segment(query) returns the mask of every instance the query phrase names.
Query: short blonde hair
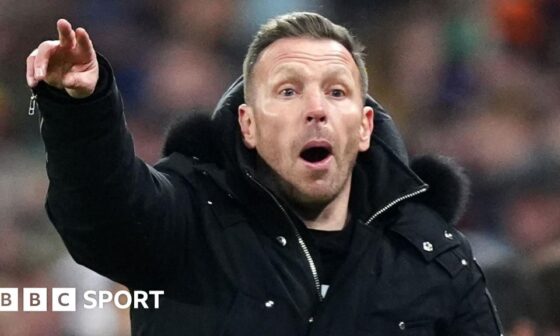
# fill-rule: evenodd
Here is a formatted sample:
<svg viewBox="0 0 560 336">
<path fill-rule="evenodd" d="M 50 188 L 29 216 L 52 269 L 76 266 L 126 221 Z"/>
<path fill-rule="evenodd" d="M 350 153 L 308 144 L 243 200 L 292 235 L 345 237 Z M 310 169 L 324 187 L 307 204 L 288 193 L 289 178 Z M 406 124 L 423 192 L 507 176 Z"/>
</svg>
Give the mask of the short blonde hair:
<svg viewBox="0 0 560 336">
<path fill-rule="evenodd" d="M 245 101 L 248 102 L 252 91 L 251 84 L 254 67 L 257 62 L 260 55 L 264 49 L 279 39 L 291 37 L 310 37 L 316 39 L 330 39 L 340 43 L 349 51 L 357 65 L 360 74 L 361 90 L 364 100 L 366 96 L 368 88 L 368 77 L 365 65 L 364 56 L 364 46 L 344 27 L 333 23 L 328 19 L 316 13 L 304 12 L 295 12 L 275 17 L 262 26 L 255 36 L 249 47 L 243 63 L 244 86 L 245 92 Z"/>
</svg>

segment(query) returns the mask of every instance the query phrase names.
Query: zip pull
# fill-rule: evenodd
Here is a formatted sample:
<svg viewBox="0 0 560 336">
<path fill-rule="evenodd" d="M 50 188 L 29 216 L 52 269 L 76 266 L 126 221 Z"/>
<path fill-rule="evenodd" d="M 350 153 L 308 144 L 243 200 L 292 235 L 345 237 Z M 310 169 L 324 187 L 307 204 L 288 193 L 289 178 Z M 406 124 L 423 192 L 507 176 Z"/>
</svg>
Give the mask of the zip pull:
<svg viewBox="0 0 560 336">
<path fill-rule="evenodd" d="M 37 104 L 36 99 L 37 101 L 37 94 L 33 92 L 30 98 L 30 103 L 28 113 L 28 115 L 33 116 L 35 113 L 35 109 L 36 111 Z"/>
</svg>

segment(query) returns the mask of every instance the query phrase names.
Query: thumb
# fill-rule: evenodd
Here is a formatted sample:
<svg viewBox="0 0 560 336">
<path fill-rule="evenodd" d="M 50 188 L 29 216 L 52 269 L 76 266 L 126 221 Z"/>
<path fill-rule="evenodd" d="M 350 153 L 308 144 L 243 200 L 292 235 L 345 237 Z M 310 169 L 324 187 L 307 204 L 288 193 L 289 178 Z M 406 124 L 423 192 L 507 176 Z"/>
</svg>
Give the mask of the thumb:
<svg viewBox="0 0 560 336">
<path fill-rule="evenodd" d="M 71 71 L 65 74 L 62 79 L 62 84 L 66 91 L 71 97 L 76 98 L 85 98 L 89 96 L 94 92 L 99 76 L 99 70 L 97 66 L 93 67 L 83 72 Z"/>
</svg>

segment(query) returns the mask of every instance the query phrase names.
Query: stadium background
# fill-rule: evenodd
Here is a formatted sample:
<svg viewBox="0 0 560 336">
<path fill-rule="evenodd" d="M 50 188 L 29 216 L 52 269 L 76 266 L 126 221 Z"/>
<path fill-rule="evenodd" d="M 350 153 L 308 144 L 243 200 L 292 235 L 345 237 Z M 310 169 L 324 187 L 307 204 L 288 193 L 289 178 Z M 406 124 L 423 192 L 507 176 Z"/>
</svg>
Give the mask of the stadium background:
<svg viewBox="0 0 560 336">
<path fill-rule="evenodd" d="M 252 0 L 126 0 L 122 1 L 48 0 L 0 0 L 0 287 L 74 287 L 85 290 L 122 289 L 118 286 L 73 263 L 46 217 L 43 206 L 47 184 L 44 153 L 38 130 L 38 118 L 27 114 L 30 92 L 25 83 L 25 58 L 44 39 L 56 39 L 56 19 L 63 17 L 88 30 L 97 50 L 110 59 L 123 94 L 129 128 L 133 134 L 138 155 L 151 164 L 158 160 L 166 126 L 176 117 L 193 110 L 211 111 L 222 91 L 240 74 L 242 58 L 252 35 L 268 17 L 294 10 L 314 10 L 351 29 L 367 46 L 371 92 L 394 117 L 413 155 L 433 153 L 454 156 L 472 179 L 472 193 L 467 214 L 459 225 L 471 239 L 476 257 L 485 270 L 507 330 L 513 335 L 560 335 L 560 139 L 560 0 L 357 0 L 333 1 L 304 0 L 274 1 Z M 127 335 L 128 312 L 112 309 L 72 313 L 0 313 L 0 335 Z"/>
</svg>

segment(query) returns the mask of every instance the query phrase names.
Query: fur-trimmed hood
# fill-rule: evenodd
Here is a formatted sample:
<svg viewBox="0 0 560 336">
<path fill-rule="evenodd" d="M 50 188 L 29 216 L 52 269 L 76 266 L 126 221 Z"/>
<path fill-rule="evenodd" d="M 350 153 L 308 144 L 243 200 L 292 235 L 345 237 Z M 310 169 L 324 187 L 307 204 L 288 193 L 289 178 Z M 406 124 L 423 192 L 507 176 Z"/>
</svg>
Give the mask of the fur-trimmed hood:
<svg viewBox="0 0 560 336">
<path fill-rule="evenodd" d="M 377 179 L 376 183 L 370 183 L 369 197 L 375 200 L 370 211 L 374 211 L 401 194 L 428 187 L 428 191 L 418 195 L 416 199 L 433 209 L 449 223 L 455 224 L 464 212 L 469 194 L 469 182 L 462 169 L 449 158 L 429 156 L 416 158 L 410 162 L 402 139 L 394 124 L 392 119 L 374 99 L 368 96 L 366 104 L 373 107 L 375 112 L 375 127 L 370 150 L 359 154 L 358 163 L 370 176 Z M 221 98 L 213 114 L 195 111 L 185 115 L 169 128 L 162 153 L 164 157 L 177 152 L 189 157 L 197 157 L 200 161 L 211 163 L 223 169 L 249 165 L 247 158 L 256 154 L 242 145 L 241 134 L 237 120 L 237 107 L 243 103 L 243 81 L 240 77 L 230 87 Z"/>
</svg>

